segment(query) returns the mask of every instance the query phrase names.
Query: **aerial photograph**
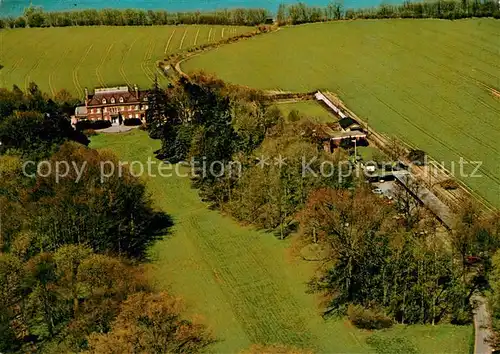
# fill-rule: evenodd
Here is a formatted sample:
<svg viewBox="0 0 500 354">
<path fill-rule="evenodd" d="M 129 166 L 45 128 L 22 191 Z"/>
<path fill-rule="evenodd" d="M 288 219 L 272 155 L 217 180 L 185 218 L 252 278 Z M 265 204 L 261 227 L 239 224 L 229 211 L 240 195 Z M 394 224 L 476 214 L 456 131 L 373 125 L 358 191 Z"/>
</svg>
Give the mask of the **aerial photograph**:
<svg viewBox="0 0 500 354">
<path fill-rule="evenodd" d="M 500 354 L 500 0 L 0 0 L 0 354 L 21 353 L 155 354 L 160 353 L 267 354 Z"/>
</svg>

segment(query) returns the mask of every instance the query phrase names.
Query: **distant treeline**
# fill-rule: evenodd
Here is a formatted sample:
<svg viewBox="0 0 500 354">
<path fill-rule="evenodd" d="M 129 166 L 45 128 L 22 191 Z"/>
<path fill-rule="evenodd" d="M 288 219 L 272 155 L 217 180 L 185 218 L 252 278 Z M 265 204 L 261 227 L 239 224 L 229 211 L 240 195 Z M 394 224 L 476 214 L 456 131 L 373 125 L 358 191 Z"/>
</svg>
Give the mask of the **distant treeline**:
<svg viewBox="0 0 500 354">
<path fill-rule="evenodd" d="M 296 24 L 329 21 L 333 20 L 399 18 L 427 18 L 456 19 L 472 17 L 491 17 L 500 18 L 500 7 L 496 0 L 440 0 L 432 2 L 414 2 L 406 1 L 399 5 L 382 4 L 376 7 L 361 9 L 344 9 L 342 2 L 332 1 L 325 7 L 312 7 L 300 2 L 296 4 L 289 5 L 281 4 L 278 9 L 276 19 L 279 25 L 290 24 Z"/>
<path fill-rule="evenodd" d="M 0 18 L 0 28 L 46 27 L 95 26 L 105 25 L 112 26 L 176 25 L 181 24 L 238 25 L 247 26 L 253 26 L 273 21 L 270 13 L 265 9 L 247 9 L 243 8 L 218 10 L 209 12 L 171 12 L 163 10 L 113 9 L 71 11 L 61 12 L 46 12 L 40 7 L 29 7 L 22 16 L 14 17 Z M 500 6 L 497 0 L 446 0 L 414 2 L 407 1 L 398 5 L 381 4 L 377 7 L 358 9 L 343 9 L 342 0 L 332 1 L 325 7 L 319 7 L 309 6 L 301 2 L 289 5 L 282 4 L 277 8 L 276 21 L 279 25 L 296 24 L 337 20 L 397 18 L 425 18 L 456 19 L 472 17 L 489 17 L 500 18 Z"/>
<path fill-rule="evenodd" d="M 0 18 L 0 28 L 45 27 L 90 26 L 96 26 L 105 25 L 112 26 L 167 25 L 190 24 L 232 25 L 253 26 L 264 23 L 270 16 L 267 10 L 263 9 L 242 9 L 220 10 L 208 12 L 170 12 L 163 10 L 113 9 L 107 9 L 97 10 L 93 9 L 77 11 L 55 12 L 46 12 L 42 9 L 38 7 L 31 7 L 26 9 L 23 15 L 18 17 Z"/>
</svg>

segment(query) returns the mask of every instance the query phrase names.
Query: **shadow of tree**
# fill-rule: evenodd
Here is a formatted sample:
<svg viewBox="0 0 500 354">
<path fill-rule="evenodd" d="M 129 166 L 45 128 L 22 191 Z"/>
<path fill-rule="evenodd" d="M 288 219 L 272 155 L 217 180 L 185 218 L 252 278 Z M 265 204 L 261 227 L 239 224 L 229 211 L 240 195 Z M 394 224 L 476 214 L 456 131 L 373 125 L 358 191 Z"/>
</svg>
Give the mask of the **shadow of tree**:
<svg viewBox="0 0 500 354">
<path fill-rule="evenodd" d="M 128 254 L 135 258 L 143 260 L 147 260 L 147 252 L 148 248 L 152 246 L 155 242 L 163 239 L 166 237 L 171 235 L 171 229 L 174 224 L 172 217 L 164 212 L 160 211 L 153 211 L 148 218 L 148 219 L 144 224 L 144 229 L 141 231 L 142 237 L 136 248 L 134 250 L 134 254 Z"/>
</svg>

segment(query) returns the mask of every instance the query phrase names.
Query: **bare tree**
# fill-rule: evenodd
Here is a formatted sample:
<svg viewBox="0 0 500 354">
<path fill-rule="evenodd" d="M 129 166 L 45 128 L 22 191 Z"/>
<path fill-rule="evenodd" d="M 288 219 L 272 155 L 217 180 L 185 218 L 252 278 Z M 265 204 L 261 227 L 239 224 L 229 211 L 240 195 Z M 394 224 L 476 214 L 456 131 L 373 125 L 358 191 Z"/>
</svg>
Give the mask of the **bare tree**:
<svg viewBox="0 0 500 354">
<path fill-rule="evenodd" d="M 396 207 L 403 217 L 404 219 L 407 230 L 412 229 L 421 220 L 422 206 L 419 197 L 422 191 L 422 186 L 419 181 L 409 175 L 407 175 L 402 178 L 402 182 L 396 184 L 394 191 L 394 199 Z"/>
</svg>

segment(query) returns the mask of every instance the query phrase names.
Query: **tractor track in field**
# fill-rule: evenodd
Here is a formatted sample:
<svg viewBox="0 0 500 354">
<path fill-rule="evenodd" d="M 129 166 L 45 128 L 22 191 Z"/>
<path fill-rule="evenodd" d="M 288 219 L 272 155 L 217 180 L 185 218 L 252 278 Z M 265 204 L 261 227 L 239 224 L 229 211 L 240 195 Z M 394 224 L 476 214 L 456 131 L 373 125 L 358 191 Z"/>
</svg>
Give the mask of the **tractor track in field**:
<svg viewBox="0 0 500 354">
<path fill-rule="evenodd" d="M 52 83 L 53 77 L 59 67 L 60 64 L 66 59 L 68 55 L 71 50 L 70 48 L 67 48 L 60 57 L 59 57 L 54 66 L 55 68 L 49 75 L 48 82 L 49 88 L 53 97 L 55 97 L 56 93 L 57 93 L 55 88 L 53 87 Z"/>
<path fill-rule="evenodd" d="M 17 60 L 9 70 L 5 72 L 5 77 L 8 78 L 9 78 L 16 69 L 21 65 L 24 60 L 24 59 L 22 56 L 21 58 Z"/>
<path fill-rule="evenodd" d="M 139 37 L 136 37 L 132 43 L 129 46 L 126 52 L 123 56 L 121 62 L 121 64 L 119 70 L 122 77 L 125 81 L 128 86 L 131 87 L 132 87 L 132 83 L 128 78 L 124 68 L 124 65 L 127 58 L 131 52 L 133 47 L 137 41 L 138 41 Z"/>
<path fill-rule="evenodd" d="M 48 51 L 44 51 L 42 55 L 38 56 L 38 58 L 25 75 L 25 79 L 24 86 L 26 91 L 28 91 L 29 86 L 31 79 L 31 75 L 30 75 L 33 71 L 37 69 L 43 58 L 47 55 Z"/>
<path fill-rule="evenodd" d="M 181 50 L 182 50 L 183 45 L 187 34 L 188 32 L 188 28 L 186 28 L 183 35 L 178 49 Z"/>
<path fill-rule="evenodd" d="M 148 79 L 152 82 L 154 82 L 154 73 L 150 70 L 149 66 L 152 55 L 154 51 L 155 43 L 153 39 L 148 43 L 148 48 L 144 55 L 143 60 L 141 63 L 141 69 Z"/>
<path fill-rule="evenodd" d="M 441 139 L 433 133 L 425 129 L 412 121 L 410 117 L 407 116 L 391 105 L 378 97 L 375 93 L 368 89 L 363 83 L 358 84 L 362 88 L 362 92 L 365 92 L 369 94 L 396 114 L 416 129 L 436 142 L 448 150 L 452 152 L 457 156 L 461 156 L 467 160 L 468 162 L 473 161 L 470 157 L 466 156 L 448 144 L 443 143 Z M 491 180 L 500 185 L 500 178 L 496 177 L 489 169 L 482 167 L 478 170 L 481 172 Z M 468 137 L 478 142 L 477 138 L 473 137 L 468 133 L 451 126 L 440 114 L 439 116 L 441 121 L 451 128 Z M 390 39 L 379 37 L 380 38 L 386 40 L 395 46 L 407 51 L 411 51 L 411 48 L 408 48 L 395 43 Z M 413 99 L 413 103 L 428 111 L 428 107 Z M 406 94 L 407 99 L 412 100 L 412 94 L 404 90 L 403 90 Z M 429 58 L 427 59 L 440 67 L 440 64 Z M 480 145 L 486 145 L 479 141 Z M 497 148 L 492 147 L 495 152 Z M 363 70 L 360 66 L 358 70 Z M 419 70 L 424 70 L 421 66 Z M 351 56 L 354 53 L 350 52 Z M 486 144 L 488 147 L 490 144 Z"/>
<path fill-rule="evenodd" d="M 169 38 L 165 47 L 164 54 L 167 54 L 172 40 L 174 35 L 175 35 L 176 31 L 176 29 L 173 29 L 173 30 Z"/>
<path fill-rule="evenodd" d="M 200 32 L 200 28 L 197 29 L 197 30 L 193 44 L 193 46 L 196 46 L 197 44 L 198 37 Z"/>
<path fill-rule="evenodd" d="M 77 65 L 73 68 L 72 72 L 73 82 L 76 88 L 79 93 L 79 95 L 83 95 L 83 89 L 79 81 L 78 75 L 78 71 L 81 66 L 88 56 L 93 48 L 94 44 L 91 44 L 87 49 L 84 54 L 80 59 Z"/>
<path fill-rule="evenodd" d="M 281 287 L 273 281 L 274 277 L 266 263 L 256 254 L 257 250 L 249 249 L 245 241 L 239 238 L 230 238 L 222 240 L 213 238 L 201 237 L 195 234 L 194 238 L 207 269 L 212 269 L 216 275 L 218 286 L 238 321 L 242 326 L 249 339 L 254 342 L 273 342 L 292 343 L 296 345 L 311 345 L 315 342 L 307 332 L 304 322 L 297 314 L 301 313 L 300 306 L 295 301 L 291 301 L 285 286 Z M 268 322 L 257 316 L 252 310 L 253 306 L 260 306 L 270 302 L 278 305 L 275 307 L 271 307 L 265 317 Z M 195 229 L 201 229 L 199 217 L 196 213 L 179 222 Z M 231 258 L 232 251 L 247 249 L 245 259 L 235 263 Z M 217 225 L 210 225 L 208 233 L 214 235 L 218 234 Z"/>
<path fill-rule="evenodd" d="M 213 29 L 214 28 L 210 28 L 208 35 L 207 43 L 209 43 L 211 41 L 211 37 Z"/>
<path fill-rule="evenodd" d="M 106 60 L 115 44 L 115 42 L 112 42 L 108 47 L 105 54 L 101 60 L 99 64 L 95 69 L 96 76 L 98 81 L 102 88 L 106 86 L 102 75 L 100 72 L 101 67 L 105 64 Z"/>
<path fill-rule="evenodd" d="M 448 71 L 457 75 L 463 79 L 472 83 L 481 85 L 486 88 L 491 89 L 487 86 L 472 77 L 468 74 L 466 74 L 447 65 L 439 62 L 428 55 L 420 53 L 426 60 L 441 68 L 445 71 Z M 383 40 L 389 42 L 394 46 L 410 52 L 413 51 L 412 48 L 407 47 L 395 42 L 389 38 L 379 36 Z M 430 72 L 425 68 L 421 66 L 417 66 L 422 71 L 433 77 L 439 81 L 443 81 L 443 77 L 437 75 Z M 479 102 L 500 115 L 500 110 L 493 107 L 482 100 Z M 481 122 L 486 125 L 490 126 L 490 128 L 494 130 L 498 130 L 498 127 L 485 120 L 481 120 Z M 456 81 L 444 80 L 444 81 L 449 83 L 456 87 L 461 81 Z M 466 90 L 461 90 L 470 97 L 477 99 L 477 98 Z M 479 69 L 476 69 L 476 71 L 481 71 L 486 74 L 488 74 Z M 474 114 L 473 112 L 469 112 L 470 114 Z M 454 58 L 448 58 L 451 60 Z M 455 105 L 457 103 L 452 103 Z"/>
</svg>

